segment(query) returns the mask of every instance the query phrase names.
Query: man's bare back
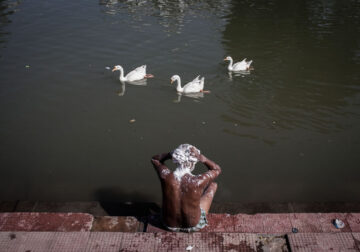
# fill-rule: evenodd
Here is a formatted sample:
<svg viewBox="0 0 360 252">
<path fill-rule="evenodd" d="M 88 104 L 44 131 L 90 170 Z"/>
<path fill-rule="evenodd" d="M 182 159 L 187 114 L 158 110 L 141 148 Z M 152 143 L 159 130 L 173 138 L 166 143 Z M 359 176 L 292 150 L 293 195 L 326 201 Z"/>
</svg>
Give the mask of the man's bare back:
<svg viewBox="0 0 360 252">
<path fill-rule="evenodd" d="M 203 155 L 194 147 L 190 147 L 191 156 L 192 160 L 197 159 L 194 164 L 179 166 L 173 173 L 168 169 L 164 163 L 166 160 L 174 158 L 172 153 L 166 153 L 154 156 L 151 160 L 156 170 L 161 182 L 163 199 L 162 214 L 162 218 L 164 223 L 169 229 L 174 228 L 182 228 L 184 229 L 198 227 L 201 220 L 208 212 L 218 185 L 212 181 L 221 173 L 221 168 L 212 161 L 208 159 Z M 199 161 L 205 164 L 209 170 L 203 174 L 195 175 L 191 174 L 191 172 L 194 168 L 197 161 Z M 198 229 L 193 229 L 194 231 Z"/>
</svg>

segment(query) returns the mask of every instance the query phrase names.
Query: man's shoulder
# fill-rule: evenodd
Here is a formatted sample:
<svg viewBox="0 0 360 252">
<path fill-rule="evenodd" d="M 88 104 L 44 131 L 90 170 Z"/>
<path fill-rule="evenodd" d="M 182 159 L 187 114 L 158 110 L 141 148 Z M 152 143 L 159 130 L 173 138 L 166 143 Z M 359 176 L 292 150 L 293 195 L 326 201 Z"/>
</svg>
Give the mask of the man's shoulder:
<svg viewBox="0 0 360 252">
<path fill-rule="evenodd" d="M 183 177 L 181 180 L 181 184 L 186 185 L 192 187 L 199 187 L 201 184 L 202 179 L 201 178 L 199 175 L 194 175 L 190 177 Z"/>
</svg>

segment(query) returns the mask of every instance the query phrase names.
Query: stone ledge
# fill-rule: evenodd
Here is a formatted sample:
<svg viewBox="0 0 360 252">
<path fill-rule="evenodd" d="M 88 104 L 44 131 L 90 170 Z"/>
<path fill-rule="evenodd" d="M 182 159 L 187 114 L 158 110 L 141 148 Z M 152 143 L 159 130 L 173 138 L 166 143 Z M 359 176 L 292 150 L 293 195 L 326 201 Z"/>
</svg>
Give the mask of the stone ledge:
<svg viewBox="0 0 360 252">
<path fill-rule="evenodd" d="M 276 234 L 283 234 L 292 233 L 292 229 L 296 228 L 299 233 L 333 233 L 356 232 L 360 232 L 360 213 L 308 213 L 296 214 L 292 213 L 286 214 L 254 214 L 256 215 L 240 214 L 233 215 L 225 214 L 210 214 L 208 216 L 209 225 L 199 232 L 226 232 L 249 233 Z M 168 232 L 163 228 L 158 216 L 149 216 L 146 232 Z M 340 219 L 345 223 L 345 227 L 342 229 L 337 229 L 331 222 L 336 218 Z"/>
<path fill-rule="evenodd" d="M 339 251 L 360 251 L 360 233 L 301 233 L 299 234 L 292 234 L 288 235 L 289 244 L 291 248 L 291 251 L 314 251 L 318 252 Z"/>
<path fill-rule="evenodd" d="M 303 251 L 314 251 L 318 252 L 337 251 L 360 251 L 360 233 L 303 233 L 283 235 L 264 235 L 248 233 L 192 233 L 188 234 L 184 233 L 140 233 L 105 232 L 0 232 L 0 247 L 2 252 L 13 251 L 54 251 L 58 252 L 67 251 L 141 251 L 185 251 L 190 245 L 192 252 L 211 251 L 209 252 L 232 251 L 277 251 L 281 252 L 290 251 L 298 252 Z"/>
<path fill-rule="evenodd" d="M 205 233 L 215 232 L 238 233 L 283 234 L 292 233 L 293 228 L 297 229 L 299 233 L 333 233 L 360 232 L 360 213 L 319 213 L 257 214 L 253 215 L 243 214 L 232 215 L 226 214 L 214 214 L 210 213 L 208 216 L 209 225 L 200 232 Z M 99 216 L 94 218 L 92 215 L 84 213 L 0 213 L 0 231 L 61 231 L 65 232 L 76 231 L 126 232 L 141 232 L 156 233 L 167 232 L 162 226 L 158 215 L 152 215 L 142 218 L 130 216 Z M 341 219 L 345 224 L 344 229 L 336 229 L 332 223 L 335 218 Z"/>
<path fill-rule="evenodd" d="M 65 232 L 78 231 L 89 231 L 91 230 L 94 218 L 92 215 L 83 213 L 0 213 L 0 231 L 61 231 Z"/>
<path fill-rule="evenodd" d="M 112 251 L 116 252 L 123 251 L 143 252 L 156 251 L 180 251 L 184 252 L 191 245 L 191 252 L 195 252 L 246 251 L 250 252 L 255 251 L 289 251 L 285 236 L 268 236 L 252 234 L 228 233 L 193 233 L 189 234 L 181 233 L 133 233 L 111 232 L 11 232 L 0 232 L 0 246 L 2 252 L 13 251 L 54 251 L 59 252 L 66 251 Z"/>
<path fill-rule="evenodd" d="M 144 222 L 143 220 L 139 220 L 135 217 L 129 216 L 122 216 L 118 217 L 108 216 L 97 216 L 99 217 L 95 217 L 91 231 L 98 232 L 143 232 L 144 230 Z"/>
</svg>

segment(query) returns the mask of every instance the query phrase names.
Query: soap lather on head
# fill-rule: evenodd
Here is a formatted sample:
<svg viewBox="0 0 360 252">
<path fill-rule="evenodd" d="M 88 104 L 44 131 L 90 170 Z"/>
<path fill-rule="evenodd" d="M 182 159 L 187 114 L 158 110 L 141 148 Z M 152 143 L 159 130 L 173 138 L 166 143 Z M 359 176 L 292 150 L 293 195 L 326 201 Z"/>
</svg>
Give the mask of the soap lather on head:
<svg viewBox="0 0 360 252">
<path fill-rule="evenodd" d="M 178 165 L 177 169 L 186 169 L 190 170 L 190 172 L 194 170 L 196 164 L 199 160 L 194 156 L 193 151 L 197 151 L 200 156 L 200 150 L 199 150 L 195 147 L 189 144 L 182 144 L 172 152 L 172 161 L 176 164 Z"/>
</svg>

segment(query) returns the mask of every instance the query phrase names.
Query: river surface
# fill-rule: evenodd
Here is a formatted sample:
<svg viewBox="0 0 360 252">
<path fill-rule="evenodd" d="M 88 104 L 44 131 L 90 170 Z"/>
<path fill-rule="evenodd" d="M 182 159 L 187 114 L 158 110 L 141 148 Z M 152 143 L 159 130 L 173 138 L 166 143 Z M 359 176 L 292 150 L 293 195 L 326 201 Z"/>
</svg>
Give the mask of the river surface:
<svg viewBox="0 0 360 252">
<path fill-rule="evenodd" d="M 198 147 L 204 155 L 218 163 L 224 170 L 217 180 L 219 185 L 215 200 L 219 202 L 299 202 L 358 201 L 360 191 L 360 1 L 278 1 L 144 0 L 122 1 L 106 0 L 92 1 L 0 0 L 0 200 L 66 200 L 161 201 L 160 183 L 149 160 L 152 155 L 172 150 L 182 143 L 190 143 Z M 199 75 L 205 76 L 205 87 L 212 92 L 199 97 L 178 96 L 170 79 L 173 74 L 180 75 L 184 84 Z M 144 63 L 155 77 L 140 85 L 119 83 L 119 72 L 111 72 L 113 65 L 122 65 L 126 73 Z M 229 74 L 223 58 L 229 55 L 236 60 L 252 59 L 254 70 L 249 73 Z M 203 165 L 199 164 L 196 173 L 206 171 Z"/>
</svg>

